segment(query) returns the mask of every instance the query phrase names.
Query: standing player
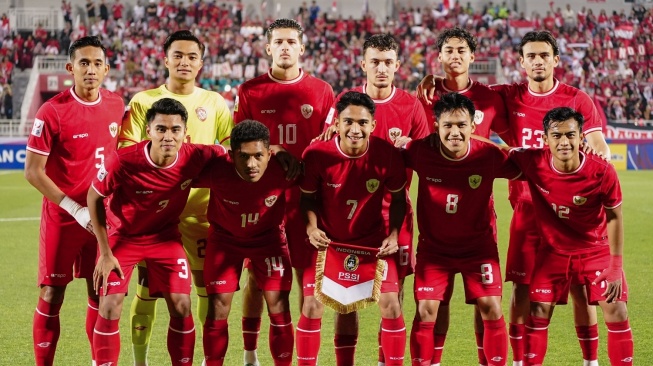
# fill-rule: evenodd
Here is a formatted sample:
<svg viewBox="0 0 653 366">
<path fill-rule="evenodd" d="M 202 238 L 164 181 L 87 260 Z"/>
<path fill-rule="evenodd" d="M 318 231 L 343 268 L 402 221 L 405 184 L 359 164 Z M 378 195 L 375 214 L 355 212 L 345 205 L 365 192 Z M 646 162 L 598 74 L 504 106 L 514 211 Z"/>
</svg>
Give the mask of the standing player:
<svg viewBox="0 0 653 366">
<path fill-rule="evenodd" d="M 609 148 L 601 131 L 603 123 L 593 103 L 587 94 L 571 86 L 562 83 L 554 78 L 553 71 L 559 62 L 559 50 L 555 39 L 548 31 L 532 31 L 524 36 L 519 47 L 520 63 L 526 72 L 529 81 L 523 83 L 506 85 L 496 85 L 492 87 L 503 97 L 508 113 L 508 135 L 505 141 L 511 146 L 543 148 L 543 127 L 538 123 L 551 108 L 562 106 L 573 108 L 583 115 L 585 120 L 583 131 L 589 146 L 598 153 L 606 157 L 610 156 Z M 535 252 L 540 243 L 540 235 L 537 230 L 529 189 L 525 182 L 509 182 L 509 198 L 514 211 L 511 223 L 509 248 L 506 269 L 506 281 L 513 281 L 513 295 L 511 301 L 509 334 L 514 358 L 513 365 L 522 366 L 524 325 L 530 311 L 529 286 L 535 259 Z M 592 366 L 597 365 L 598 339 L 597 317 L 595 309 L 586 305 L 587 301 L 585 291 L 582 286 L 572 286 L 570 292 L 574 301 L 574 315 L 577 333 L 585 364 Z M 432 77 L 427 77 L 421 83 L 418 92 L 427 95 L 427 99 L 432 99 L 433 89 L 425 90 L 433 81 Z"/>
<path fill-rule="evenodd" d="M 543 244 L 539 251 L 531 280 L 531 307 L 526 329 L 526 365 L 542 365 L 547 347 L 548 326 L 556 303 L 566 304 L 570 288 L 579 287 L 586 291 L 586 306 L 598 304 L 602 309 L 608 332 L 608 353 L 611 365 L 633 365 L 633 341 L 627 313 L 627 286 L 622 267 L 624 246 L 621 190 L 617 175 L 613 166 L 599 157 L 582 153 L 579 149 L 583 136 L 583 115 L 570 108 L 554 108 L 546 114 L 543 120 L 543 142 L 549 148 L 539 149 L 517 149 L 510 152 L 511 159 L 522 169 L 530 187 L 534 212 L 537 217 Z"/>
<path fill-rule="evenodd" d="M 507 360 L 507 340 L 506 327 L 501 308 L 502 283 L 491 201 L 494 178 L 516 179 L 521 174 L 500 149 L 488 143 L 470 139 L 475 129 L 473 101 L 459 93 L 450 93 L 441 96 L 435 106 L 436 127 L 440 143 L 433 147 L 430 141 L 431 137 L 411 142 L 407 145 L 404 155 L 407 167 L 412 168 L 420 176 L 417 204 L 417 220 L 420 234 L 415 275 L 415 299 L 417 303 L 417 311 L 411 333 L 411 348 L 412 366 L 431 365 L 434 351 L 434 327 L 440 302 L 449 300 L 451 287 L 456 273 L 460 272 L 463 277 L 467 304 L 476 304 L 481 314 L 484 330 L 481 345 L 489 365 L 504 366 Z"/>
<path fill-rule="evenodd" d="M 75 277 L 87 280 L 88 304 L 86 319 L 86 331 L 92 346 L 93 327 L 97 316 L 98 298 L 93 289 L 92 276 L 97 248 L 96 240 L 91 233 L 90 219 L 84 198 L 90 182 L 103 162 L 104 157 L 116 150 L 118 132 L 124 111 L 124 104 L 119 96 L 100 88 L 109 70 L 105 50 L 97 37 L 83 37 L 73 43 L 69 50 L 70 62 L 66 64 L 66 71 L 74 77 L 74 86 L 50 99 L 39 108 L 27 145 L 25 178 L 44 195 L 42 210 L 39 245 L 39 266 L 38 283 L 40 287 L 39 301 L 34 314 L 33 331 L 36 365 L 52 365 L 60 332 L 59 312 L 63 302 L 67 284 Z"/>
<path fill-rule="evenodd" d="M 305 176 L 301 184 L 302 194 L 302 209 L 307 219 L 306 231 L 311 244 L 319 249 L 324 249 L 332 239 L 342 243 L 379 248 L 379 257 L 384 257 L 386 269 L 379 304 L 381 312 L 381 341 L 387 365 L 403 365 L 406 331 L 398 295 L 399 290 L 397 269 L 399 232 L 405 216 L 406 195 L 405 186 L 405 168 L 398 150 L 389 143 L 371 135 L 376 125 L 374 118 L 375 104 L 368 95 L 357 92 L 348 92 L 343 95 L 336 105 L 338 116 L 336 124 L 339 134 L 336 138 L 311 145 L 304 154 Z M 297 356 L 299 365 L 315 365 L 319 351 L 321 320 L 325 308 L 314 296 L 316 250 L 312 252 L 312 266 L 304 272 L 304 301 L 301 317 L 297 326 Z M 381 209 L 386 190 L 392 194 L 390 209 L 390 229 L 386 230 Z"/>
<path fill-rule="evenodd" d="M 235 123 L 248 119 L 260 121 L 270 129 L 270 144 L 280 146 L 299 159 L 311 140 L 320 134 L 326 122 L 333 118 L 332 106 L 335 96 L 330 85 L 323 81 L 307 74 L 300 68 L 299 57 L 304 54 L 303 29 L 296 21 L 288 19 L 278 19 L 267 28 L 266 53 L 272 57 L 272 66 L 268 73 L 247 81 L 239 87 L 238 97 L 234 110 Z M 295 270 L 297 280 L 301 286 L 304 269 L 310 265 L 310 247 L 306 242 L 305 224 L 299 211 L 300 190 L 294 186 L 286 194 L 287 205 L 285 219 L 285 225 L 292 265 Z M 256 353 L 258 336 L 263 308 L 262 297 L 253 278 L 249 276 L 248 284 L 244 291 L 242 326 L 245 352 L 244 359 L 245 364 L 258 365 Z"/>
<path fill-rule="evenodd" d="M 195 330 L 190 308 L 191 283 L 188 262 L 184 252 L 178 227 L 179 219 L 190 193 L 190 186 L 208 161 L 226 153 L 225 149 L 218 145 L 209 146 L 183 143 L 186 137 L 187 112 L 181 103 L 171 98 L 163 98 L 154 103 L 146 113 L 148 140 L 119 150 L 107 158 L 106 167 L 101 168 L 88 191 L 87 201 L 94 231 L 98 241 L 99 253 L 93 278 L 96 291 L 101 294 L 99 312 L 94 331 L 94 353 L 98 365 L 117 365 L 120 351 L 119 321 L 124 300 L 134 266 L 144 260 L 150 272 L 149 296 L 165 298 L 170 315 L 167 344 L 173 366 L 192 365 L 194 352 Z M 105 212 L 104 199 L 110 197 L 109 212 Z"/>
<path fill-rule="evenodd" d="M 440 96 L 451 92 L 459 93 L 473 101 L 475 107 L 474 122 L 475 127 L 473 134 L 489 139 L 492 130 L 504 136 L 507 131 L 507 117 L 504 103 L 500 95 L 485 85 L 471 80 L 469 76 L 469 65 L 474 62 L 477 41 L 467 30 L 459 28 L 450 28 L 443 31 L 439 34 L 436 44 L 439 53 L 438 58 L 442 65 L 445 78 L 435 81 L 435 88 L 434 103 L 438 100 Z M 449 324 L 449 309 L 448 304 L 454 288 L 449 288 L 445 299 L 439 304 L 434 334 L 434 350 L 432 364 L 436 365 L 440 364 L 444 345 Z M 474 314 L 475 320 L 474 324 L 478 356 L 480 365 L 487 365 L 483 344 L 483 320 L 476 305 Z M 492 198 L 490 204 L 492 209 L 490 213 L 493 227 L 496 231 L 496 220 Z M 427 113 L 431 128 L 435 126 L 433 113 Z M 426 109 L 433 110 L 423 101 Z"/>
<path fill-rule="evenodd" d="M 288 187 L 294 184 L 294 180 L 288 180 L 281 164 L 275 159 L 270 160 L 270 134 L 268 128 L 256 121 L 248 120 L 240 122 L 232 131 L 229 157 L 223 157 L 208 165 L 195 185 L 212 189 L 208 212 L 210 224 L 204 271 L 210 305 L 204 329 L 204 351 L 207 365 L 222 365 L 226 354 L 229 336 L 227 319 L 229 314 L 234 293 L 237 290 L 244 259 L 248 258 L 258 286 L 263 292 L 267 305 L 270 321 L 269 341 L 271 354 L 276 366 L 291 365 L 293 352 L 294 338 L 288 299 L 292 281 L 289 257 L 283 223 L 286 202 L 285 193 Z"/>
<path fill-rule="evenodd" d="M 121 147 L 132 145 L 147 138 L 145 113 L 160 98 L 172 98 L 182 103 L 188 112 L 188 117 L 186 142 L 205 144 L 223 143 L 227 141 L 233 124 L 231 114 L 225 101 L 218 93 L 195 87 L 195 80 L 203 65 L 204 46 L 189 30 L 182 30 L 170 34 L 164 43 L 165 63 L 170 75 L 167 83 L 157 88 L 137 93 L 130 102 L 129 118 L 125 119 L 120 138 Z M 209 197 L 209 189 L 192 189 L 188 202 L 180 218 L 180 231 L 189 262 L 195 289 L 198 295 L 197 314 L 202 323 L 206 317 L 208 302 L 202 273 L 207 235 L 209 225 L 206 216 Z M 138 266 L 139 279 L 135 297 L 132 304 L 130 313 L 135 366 L 142 366 L 146 365 L 148 347 L 156 312 L 156 300 L 148 295 L 146 267 Z"/>
<path fill-rule="evenodd" d="M 382 138 L 400 148 L 413 139 L 419 139 L 428 135 L 429 129 L 424 109 L 415 97 L 393 85 L 394 77 L 401 64 L 398 58 L 399 46 L 391 34 L 375 34 L 366 39 L 363 45 L 363 59 L 360 66 L 366 75 L 366 84 L 351 90 L 367 94 L 372 98 L 376 106 L 375 115 L 377 126 L 371 135 Z M 358 337 L 358 329 L 357 312 L 346 314 L 336 313 L 335 334 L 334 344 L 338 364 L 352 364 Z M 413 241 L 413 210 L 407 193 L 406 216 L 398 238 L 399 252 L 398 272 L 400 284 L 400 299 L 403 299 L 403 282 L 405 277 L 413 273 L 414 266 Z M 389 208 L 392 194 L 386 193 L 383 204 L 383 212 L 386 228 L 389 228 Z M 323 137 L 328 138 L 336 132 L 330 121 L 326 121 L 330 126 Z M 408 193 L 413 172 L 408 170 L 406 192 Z M 379 346 L 379 364 L 384 364 L 383 348 Z"/>
</svg>

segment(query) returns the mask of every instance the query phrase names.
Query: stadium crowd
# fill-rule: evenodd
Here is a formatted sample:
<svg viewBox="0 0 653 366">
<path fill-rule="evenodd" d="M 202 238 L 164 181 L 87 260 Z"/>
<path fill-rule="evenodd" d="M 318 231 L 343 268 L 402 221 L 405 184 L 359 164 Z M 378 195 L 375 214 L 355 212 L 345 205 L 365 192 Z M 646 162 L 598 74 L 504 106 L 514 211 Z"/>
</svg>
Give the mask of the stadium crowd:
<svg viewBox="0 0 653 366">
<path fill-rule="evenodd" d="M 400 42 L 402 64 L 397 76 L 397 86 L 413 91 L 423 75 L 440 71 L 434 44 L 439 29 L 458 26 L 471 30 L 480 40 L 475 60 L 497 58 L 502 62 L 503 73 L 498 81 L 515 82 L 524 80 L 525 76 L 518 63 L 516 47 L 522 34 L 531 29 L 548 29 L 555 34 L 560 45 L 561 62 L 555 73 L 558 79 L 588 92 L 602 107 L 608 119 L 622 121 L 650 120 L 653 107 L 653 59 L 645 55 L 653 54 L 653 10 L 637 6 L 628 13 L 624 11 L 607 14 L 603 9 L 596 15 L 591 9 L 553 8 L 544 15 L 535 12 L 529 15 L 507 8 L 505 1 L 501 5 L 488 2 L 481 10 L 457 4 L 451 9 L 445 9 L 442 5 L 431 8 L 406 8 L 396 4 L 395 12 L 384 21 L 377 19 L 372 11 L 361 14 L 361 19 L 343 19 L 334 8 L 322 9 L 313 1 L 311 7 L 305 3 L 291 14 L 306 27 L 306 52 L 303 62 L 303 69 L 318 76 L 333 86 L 336 93 L 361 84 L 365 76 L 358 65 L 362 43 L 368 35 L 380 32 L 393 33 Z M 66 24 L 63 30 L 50 33 L 38 26 L 31 35 L 11 31 L 6 14 L 0 19 L 2 39 L 0 73 L 2 85 L 9 83 L 13 65 L 22 69 L 31 67 L 35 55 L 64 54 L 72 41 L 86 35 L 99 35 L 107 47 L 112 68 L 119 71 L 105 81 L 106 88 L 121 94 L 127 102 L 137 91 L 163 84 L 166 76 L 161 45 L 168 34 L 179 29 L 190 28 L 207 46 L 203 70 L 199 81 L 202 87 L 218 91 L 229 101 L 234 101 L 236 85 L 268 70 L 269 65 L 262 28 L 273 20 L 247 14 L 241 1 L 138 1 L 134 4 L 124 3 L 120 0 L 87 0 L 85 13 L 75 14 L 70 3 L 63 0 L 62 7 Z"/>
</svg>

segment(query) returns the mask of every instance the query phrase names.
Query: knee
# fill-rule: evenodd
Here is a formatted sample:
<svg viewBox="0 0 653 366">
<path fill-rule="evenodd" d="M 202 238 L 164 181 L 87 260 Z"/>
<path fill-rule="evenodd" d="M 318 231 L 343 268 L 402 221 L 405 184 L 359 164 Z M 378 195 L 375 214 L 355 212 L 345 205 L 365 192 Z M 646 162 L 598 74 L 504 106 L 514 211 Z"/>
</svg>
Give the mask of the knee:
<svg viewBox="0 0 653 366">
<path fill-rule="evenodd" d="M 417 315 L 419 316 L 419 320 L 426 322 L 432 322 L 436 320 L 438 312 L 438 307 L 436 303 L 432 301 L 419 301 L 417 307 Z"/>
<path fill-rule="evenodd" d="M 553 310 L 553 306 L 551 305 L 546 304 L 537 302 L 531 302 L 530 309 L 530 315 L 536 317 L 540 318 L 549 319 L 551 316 Z"/>
<path fill-rule="evenodd" d="M 113 295 L 105 296 L 100 298 L 99 307 L 99 315 L 104 318 L 112 320 L 119 319 L 122 311 L 122 307 L 124 296 L 124 294 L 117 294 Z"/>
<path fill-rule="evenodd" d="M 503 315 L 501 307 L 501 302 L 500 297 L 485 297 L 477 299 L 478 309 L 483 319 L 490 320 L 495 320 L 500 319 Z"/>
<path fill-rule="evenodd" d="M 52 304 L 52 303 L 57 304 L 62 303 L 64 300 L 65 291 L 66 287 L 64 286 L 48 286 L 46 285 L 41 288 L 40 297 L 46 302 Z"/>
<path fill-rule="evenodd" d="M 170 315 L 173 317 L 186 317 L 191 315 L 191 302 L 189 294 L 184 296 L 180 296 L 175 300 L 170 308 Z"/>
<path fill-rule="evenodd" d="M 323 314 L 324 308 L 323 304 L 322 304 L 313 297 L 311 296 L 309 297 L 305 297 L 302 308 L 302 314 L 309 318 L 321 318 Z"/>
</svg>

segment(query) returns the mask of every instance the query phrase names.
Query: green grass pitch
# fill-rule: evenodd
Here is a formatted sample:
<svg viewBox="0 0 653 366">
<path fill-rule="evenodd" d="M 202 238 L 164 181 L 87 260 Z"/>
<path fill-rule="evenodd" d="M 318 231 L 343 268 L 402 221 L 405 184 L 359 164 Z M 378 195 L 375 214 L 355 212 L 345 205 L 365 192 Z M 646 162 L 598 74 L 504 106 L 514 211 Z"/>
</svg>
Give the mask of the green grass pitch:
<svg viewBox="0 0 653 366">
<path fill-rule="evenodd" d="M 4 274 L 0 278 L 0 365 L 33 365 L 31 325 L 38 294 L 36 282 L 40 204 L 41 195 L 25 181 L 21 172 L 0 171 L 0 268 Z M 649 306 L 653 303 L 653 294 L 649 282 L 653 277 L 653 246 L 651 242 L 651 219 L 653 215 L 653 171 L 628 171 L 620 173 L 623 192 L 626 242 L 624 262 L 630 288 L 629 312 L 635 340 L 635 364 L 646 365 L 653 361 L 653 312 Z M 90 352 L 84 329 L 86 306 L 85 287 L 83 281 L 76 280 L 69 286 L 61 316 L 62 330 L 55 361 L 56 365 L 90 365 Z M 444 351 L 443 366 L 478 365 L 472 325 L 472 307 L 464 304 L 461 283 L 458 281 L 452 305 L 451 325 Z M 582 365 L 582 360 L 571 317 L 571 306 L 559 306 L 555 312 L 550 330 L 547 365 Z M 376 366 L 379 313 L 377 307 L 371 307 L 360 312 L 360 334 L 356 357 L 358 366 Z M 171 365 L 164 345 L 168 319 L 164 304 L 160 300 L 150 353 L 150 366 Z M 495 199 L 498 216 L 500 251 L 504 264 L 511 212 L 507 199 L 507 184 L 498 180 L 495 184 Z M 240 332 L 240 296 L 236 295 L 230 320 L 230 344 L 225 365 L 242 365 L 242 342 Z M 320 365 L 334 365 L 333 336 L 333 314 L 329 311 L 324 317 Z M 122 348 L 120 363 L 129 366 L 132 361 L 128 322 L 130 299 L 126 299 L 121 322 Z M 260 340 L 259 354 L 263 366 L 272 365 L 267 349 L 267 321 L 264 317 Z M 600 365 L 609 365 L 606 348 L 606 329 L 599 314 L 600 344 Z M 406 296 L 404 314 L 409 331 L 415 309 L 410 290 Z M 298 317 L 296 296 L 297 288 L 293 288 L 291 301 L 293 320 L 296 324 Z M 201 364 L 201 340 L 199 331 L 196 345 L 195 364 Z M 503 305 L 506 316 L 510 293 L 510 284 L 505 284 Z M 407 289 L 412 289 L 412 277 L 406 280 Z M 405 364 L 409 365 L 408 344 Z"/>
</svg>

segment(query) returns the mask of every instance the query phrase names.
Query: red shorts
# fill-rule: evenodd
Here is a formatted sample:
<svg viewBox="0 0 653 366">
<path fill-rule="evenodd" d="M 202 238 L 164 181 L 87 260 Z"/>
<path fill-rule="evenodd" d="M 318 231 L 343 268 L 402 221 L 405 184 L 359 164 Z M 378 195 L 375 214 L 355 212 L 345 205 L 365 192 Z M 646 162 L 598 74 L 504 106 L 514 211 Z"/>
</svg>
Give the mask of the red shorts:
<svg viewBox="0 0 653 366">
<path fill-rule="evenodd" d="M 510 281 L 515 283 L 529 285 L 531 281 L 536 258 L 537 250 L 540 245 L 540 237 L 535 219 L 535 212 L 532 202 L 522 201 L 518 201 L 514 207 L 513 215 L 510 226 L 510 233 L 509 244 L 506 267 L 506 281 Z"/>
<path fill-rule="evenodd" d="M 72 216 L 48 200 L 44 200 L 40 225 L 39 248 L 39 264 L 37 285 L 64 286 L 71 282 L 73 277 L 92 279 L 97 253 L 97 241 L 95 237 L 78 224 Z"/>
<path fill-rule="evenodd" d="M 605 298 L 602 294 L 608 284 L 604 281 L 595 285 L 591 284 L 609 265 L 610 259 L 609 248 L 606 247 L 591 253 L 571 255 L 557 253 L 546 247 L 539 251 L 530 288 L 530 300 L 534 302 L 567 304 L 570 285 L 585 285 L 590 305 L 598 305 L 599 300 L 604 302 Z M 622 293 L 620 301 L 627 301 L 628 288 L 625 276 L 622 271 Z"/>
<path fill-rule="evenodd" d="M 414 291 L 416 300 L 438 300 L 448 305 L 452 293 L 454 276 L 457 272 L 462 274 L 465 291 L 466 304 L 475 304 L 477 298 L 491 296 L 502 296 L 502 281 L 498 255 L 497 251 L 493 253 L 480 253 L 466 258 L 442 256 L 432 253 L 418 253 L 415 274 Z"/>
<path fill-rule="evenodd" d="M 189 264 L 182 243 L 176 240 L 143 245 L 134 244 L 124 241 L 116 243 L 110 237 L 110 243 L 113 254 L 119 262 L 124 274 L 124 281 L 113 271 L 109 276 L 107 294 L 127 293 L 130 279 L 134 266 L 141 261 L 145 261 L 148 271 L 149 292 L 151 297 L 162 297 L 163 293 L 171 293 L 190 294 L 191 288 L 191 276 Z"/>
<path fill-rule="evenodd" d="M 204 273 L 204 279 L 208 294 L 232 293 L 239 289 L 239 282 L 244 260 L 249 259 L 248 269 L 254 273 L 258 287 L 264 291 L 291 291 L 292 274 L 287 246 L 281 241 L 260 247 L 244 247 L 232 242 L 216 242 L 210 241 L 207 246 Z"/>
<path fill-rule="evenodd" d="M 413 211 L 411 207 L 407 206 L 405 216 L 398 239 L 399 251 L 398 249 L 397 265 L 398 277 L 401 281 L 406 277 L 414 273 L 415 265 L 415 257 L 413 241 L 414 226 Z M 384 221 L 386 232 L 389 228 L 389 218 L 384 211 Z"/>
<path fill-rule="evenodd" d="M 397 259 L 396 255 L 384 257 L 384 273 L 381 286 L 381 293 L 398 292 L 399 290 L 397 267 Z M 317 250 L 314 249 L 311 258 L 312 265 L 305 269 L 303 276 L 303 296 L 314 296 L 316 270 Z"/>
</svg>

